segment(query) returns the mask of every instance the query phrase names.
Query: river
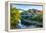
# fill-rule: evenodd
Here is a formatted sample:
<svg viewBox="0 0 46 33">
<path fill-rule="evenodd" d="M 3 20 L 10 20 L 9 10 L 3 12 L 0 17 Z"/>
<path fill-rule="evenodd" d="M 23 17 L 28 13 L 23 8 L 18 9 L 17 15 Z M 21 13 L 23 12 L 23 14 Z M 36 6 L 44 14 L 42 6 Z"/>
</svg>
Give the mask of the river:
<svg viewBox="0 0 46 33">
<path fill-rule="evenodd" d="M 22 29 L 29 28 L 27 29 L 32 28 L 37 28 L 41 27 L 39 28 L 43 27 L 42 23 L 39 23 L 36 21 L 24 20 L 19 20 L 19 25 L 18 23 L 17 28 L 21 28 Z"/>
</svg>

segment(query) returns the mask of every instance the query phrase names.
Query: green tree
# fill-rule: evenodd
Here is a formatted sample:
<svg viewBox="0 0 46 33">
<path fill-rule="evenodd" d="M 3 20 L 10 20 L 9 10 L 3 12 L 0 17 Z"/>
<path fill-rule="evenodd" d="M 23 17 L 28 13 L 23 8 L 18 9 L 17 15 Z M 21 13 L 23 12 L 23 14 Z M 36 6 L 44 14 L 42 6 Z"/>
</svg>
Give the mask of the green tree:
<svg viewBox="0 0 46 33">
<path fill-rule="evenodd" d="M 10 11 L 11 16 L 10 14 L 11 19 L 10 17 L 11 21 L 11 25 L 14 29 L 16 26 L 19 22 L 18 20 L 20 19 L 19 15 L 20 16 L 19 10 L 15 8 L 11 8 Z"/>
</svg>

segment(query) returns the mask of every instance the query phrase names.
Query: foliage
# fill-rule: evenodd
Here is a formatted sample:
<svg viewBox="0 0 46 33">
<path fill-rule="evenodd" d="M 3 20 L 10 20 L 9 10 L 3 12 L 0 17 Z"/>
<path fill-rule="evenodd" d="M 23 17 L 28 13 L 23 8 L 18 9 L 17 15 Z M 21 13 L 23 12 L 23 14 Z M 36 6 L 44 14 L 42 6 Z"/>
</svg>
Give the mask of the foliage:
<svg viewBox="0 0 46 33">
<path fill-rule="evenodd" d="M 43 18 L 43 13 L 37 14 L 36 13 L 36 9 L 31 9 L 33 10 L 30 9 L 27 11 L 22 12 L 22 15 L 25 15 L 23 14 L 28 15 L 28 13 L 33 14 L 29 17 L 30 16 L 22 16 L 22 19 L 25 19 L 35 21 L 42 22 Z"/>
<path fill-rule="evenodd" d="M 15 8 L 11 8 L 10 10 L 11 16 L 10 14 L 11 24 L 13 26 L 15 26 L 20 22 L 17 20 L 21 19 L 19 17 L 20 15 L 19 10 Z"/>
<path fill-rule="evenodd" d="M 43 18 L 43 16 L 44 15 L 40 14 L 36 16 L 34 16 L 30 19 L 32 20 L 37 21 L 39 22 L 42 22 Z"/>
</svg>

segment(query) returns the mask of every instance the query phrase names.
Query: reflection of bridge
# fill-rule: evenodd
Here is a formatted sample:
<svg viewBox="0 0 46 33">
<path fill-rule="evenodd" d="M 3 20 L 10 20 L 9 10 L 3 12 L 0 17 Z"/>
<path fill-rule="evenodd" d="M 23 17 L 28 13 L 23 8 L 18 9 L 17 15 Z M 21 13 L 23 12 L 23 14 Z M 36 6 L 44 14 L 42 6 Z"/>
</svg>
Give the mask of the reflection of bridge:
<svg viewBox="0 0 46 33">
<path fill-rule="evenodd" d="M 41 25 L 43 24 L 37 21 L 34 21 L 23 19 L 23 21 L 34 24 Z"/>
</svg>

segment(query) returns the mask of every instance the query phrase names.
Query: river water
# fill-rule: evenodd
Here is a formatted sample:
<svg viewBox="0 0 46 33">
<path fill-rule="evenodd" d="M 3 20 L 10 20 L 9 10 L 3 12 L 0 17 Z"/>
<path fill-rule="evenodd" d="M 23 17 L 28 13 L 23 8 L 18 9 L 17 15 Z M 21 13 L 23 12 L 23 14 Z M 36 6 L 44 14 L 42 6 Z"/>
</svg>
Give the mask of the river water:
<svg viewBox="0 0 46 33">
<path fill-rule="evenodd" d="M 30 29 L 28 28 L 33 28 L 42 27 L 42 25 L 37 25 L 39 24 L 32 23 L 29 25 L 24 25 L 28 23 L 26 21 L 25 23 L 23 19 L 23 21 L 19 20 L 19 23 L 17 27 L 18 28 L 25 29 L 26 28 Z"/>
</svg>

